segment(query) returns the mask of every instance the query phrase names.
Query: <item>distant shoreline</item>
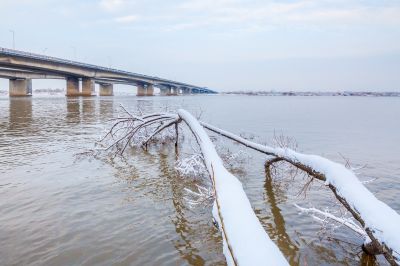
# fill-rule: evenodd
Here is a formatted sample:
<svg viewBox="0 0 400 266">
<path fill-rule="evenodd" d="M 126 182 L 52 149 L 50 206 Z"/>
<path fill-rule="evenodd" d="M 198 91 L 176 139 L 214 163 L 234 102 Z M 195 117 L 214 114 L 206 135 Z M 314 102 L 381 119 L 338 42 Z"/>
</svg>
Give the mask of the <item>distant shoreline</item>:
<svg viewBox="0 0 400 266">
<path fill-rule="evenodd" d="M 308 97 L 312 96 L 316 97 L 320 96 L 329 96 L 336 97 L 340 96 L 345 97 L 353 96 L 358 97 L 400 97 L 400 92 L 364 92 L 360 91 L 356 92 L 352 91 L 332 92 L 321 92 L 315 91 L 317 92 L 308 91 L 304 92 L 298 91 L 300 92 L 292 91 L 232 91 L 230 92 L 219 92 L 218 95 L 236 95 L 259 96 L 308 96 Z M 65 93 L 65 89 L 56 88 L 58 89 L 37 89 L 33 91 L 34 93 L 54 95 L 60 94 L 60 95 Z M 8 95 L 8 90 L 4 90 L 0 89 L 0 96 Z"/>
<path fill-rule="evenodd" d="M 400 97 L 400 92 L 361 92 L 363 91 L 357 92 L 348 91 L 338 92 L 307 92 L 285 91 L 247 91 L 235 91 L 231 92 L 222 92 L 218 94 L 233 95 L 237 95 L 260 96 L 344 96 L 379 97 Z"/>
</svg>

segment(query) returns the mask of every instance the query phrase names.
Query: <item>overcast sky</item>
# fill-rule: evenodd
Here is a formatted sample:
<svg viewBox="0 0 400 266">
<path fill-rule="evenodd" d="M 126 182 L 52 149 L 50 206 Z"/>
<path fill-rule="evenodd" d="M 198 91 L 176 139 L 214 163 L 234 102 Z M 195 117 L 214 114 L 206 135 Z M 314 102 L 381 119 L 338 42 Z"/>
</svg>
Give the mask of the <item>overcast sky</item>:
<svg viewBox="0 0 400 266">
<path fill-rule="evenodd" d="M 258 0 L 170 0 L 0 0 L 0 47 L 12 48 L 12 29 L 15 33 L 15 44 L 17 49 L 87 62 L 176 80 L 204 86 L 221 91 L 242 90 L 382 90 L 400 91 L 400 0 L 357 1 L 353 0 L 288 0 L 280 1 Z"/>
</svg>

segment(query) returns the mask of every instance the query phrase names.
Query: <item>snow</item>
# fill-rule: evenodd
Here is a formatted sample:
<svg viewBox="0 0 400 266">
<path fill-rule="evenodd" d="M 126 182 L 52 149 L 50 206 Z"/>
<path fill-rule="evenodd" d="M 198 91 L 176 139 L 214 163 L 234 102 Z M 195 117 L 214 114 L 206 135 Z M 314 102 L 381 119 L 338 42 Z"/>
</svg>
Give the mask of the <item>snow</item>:
<svg viewBox="0 0 400 266">
<path fill-rule="evenodd" d="M 354 223 L 352 219 L 341 217 L 337 217 L 331 213 L 327 211 L 322 211 L 318 209 L 314 208 L 303 208 L 296 204 L 293 205 L 301 211 L 301 212 L 308 213 L 312 214 L 312 217 L 319 221 L 324 222 L 325 222 L 325 219 L 322 219 L 315 215 L 319 215 L 325 218 L 328 218 L 349 228 L 360 235 L 369 240 L 368 242 L 370 242 L 370 240 L 368 236 L 365 231 L 356 224 Z"/>
<path fill-rule="evenodd" d="M 181 108 L 178 112 L 179 117 L 187 124 L 195 136 L 200 146 L 207 169 L 210 174 L 214 187 L 215 202 L 213 208 L 213 215 L 218 224 L 223 236 L 223 251 L 227 261 L 228 265 L 289 265 L 285 258 L 273 241 L 269 237 L 262 226 L 254 212 L 239 180 L 226 170 L 221 159 L 218 155 L 213 144 L 204 129 L 200 124 L 191 114 Z"/>
<path fill-rule="evenodd" d="M 175 162 L 175 170 L 181 175 L 187 177 L 195 177 L 207 172 L 203 164 L 203 158 L 200 154 L 196 154 L 189 157 L 180 159 Z"/>
<path fill-rule="evenodd" d="M 267 154 L 287 159 L 291 161 L 300 163 L 309 167 L 326 176 L 326 185 L 333 185 L 337 190 L 338 195 L 345 199 L 353 209 L 357 211 L 365 222 L 365 228 L 370 228 L 375 238 L 380 242 L 385 244 L 393 250 L 393 254 L 398 260 L 400 257 L 400 215 L 386 204 L 375 197 L 362 183 L 353 172 L 342 165 L 317 155 L 303 154 L 287 148 L 275 148 L 259 144 L 249 141 L 229 132 L 220 129 L 205 123 L 200 123 L 206 128 L 210 130 L 223 135 L 231 139 L 238 141 L 246 146 Z"/>
</svg>

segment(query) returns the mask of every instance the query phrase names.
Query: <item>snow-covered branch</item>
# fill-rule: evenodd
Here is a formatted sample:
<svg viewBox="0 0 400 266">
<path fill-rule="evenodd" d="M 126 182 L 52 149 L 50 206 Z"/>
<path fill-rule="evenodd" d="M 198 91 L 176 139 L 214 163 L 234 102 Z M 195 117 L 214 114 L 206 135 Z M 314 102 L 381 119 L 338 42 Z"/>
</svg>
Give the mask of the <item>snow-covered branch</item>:
<svg viewBox="0 0 400 266">
<path fill-rule="evenodd" d="M 205 123 L 200 123 L 207 129 L 237 142 L 245 146 L 273 157 L 267 164 L 267 167 L 278 161 L 285 161 L 302 170 L 312 177 L 323 182 L 329 187 L 336 197 L 361 225 L 370 239 L 372 244 L 374 252 L 378 251 L 383 254 L 391 265 L 396 265 L 400 264 L 400 218 L 399 214 L 387 205 L 378 199 L 363 185 L 352 171 L 345 166 L 316 155 L 303 154 L 287 148 L 276 148 L 252 142 L 234 134 Z"/>
<path fill-rule="evenodd" d="M 324 220 L 327 218 L 345 226 L 358 234 L 363 237 L 367 239 L 369 239 L 368 235 L 366 233 L 361 227 L 354 223 L 352 219 L 342 217 L 338 217 L 329 212 L 325 211 L 322 211 L 313 207 L 312 208 L 308 208 L 300 207 L 299 205 L 295 204 L 294 205 L 295 207 L 299 209 L 302 213 L 307 213 L 313 215 L 313 217 L 320 221 L 320 220 Z M 319 218 L 323 216 L 323 219 Z"/>
<path fill-rule="evenodd" d="M 127 109 L 121 105 L 124 115 L 125 116 L 114 119 L 114 123 L 110 129 L 100 141 L 101 142 L 111 141 L 111 144 L 106 147 L 106 150 L 113 150 L 117 154 L 122 155 L 129 145 L 147 146 L 148 142 L 152 140 L 157 135 L 166 138 L 172 138 L 177 135 L 171 136 L 171 134 L 162 136 L 161 132 L 166 133 L 165 129 L 170 127 L 179 123 L 180 118 L 176 114 L 162 113 L 157 113 L 140 116 L 132 115 Z"/>
<path fill-rule="evenodd" d="M 194 135 L 201 149 L 214 189 L 215 200 L 213 208 L 213 215 L 219 226 L 222 233 L 224 245 L 223 246 L 224 254 L 229 265 L 259 265 L 267 263 L 271 265 L 289 265 L 278 248 L 272 241 L 266 233 L 254 212 L 239 180 L 229 172 L 225 168 L 221 159 L 218 155 L 213 144 L 204 129 L 194 117 L 186 111 L 181 109 L 178 112 L 179 117 L 187 124 Z"/>
<path fill-rule="evenodd" d="M 204 163 L 204 157 L 199 154 L 194 154 L 194 155 L 184 158 L 181 159 L 176 161 L 175 166 L 175 170 L 181 175 L 185 177 L 193 177 L 198 176 L 202 173 L 207 171 L 204 166 L 203 161 Z"/>
<path fill-rule="evenodd" d="M 205 199 L 214 198 L 213 215 L 223 236 L 223 249 L 228 265 L 289 265 L 279 249 L 269 237 L 255 214 L 239 180 L 224 168 L 222 159 L 218 155 L 212 142 L 202 126 L 191 114 L 184 110 L 178 110 L 177 114 L 156 114 L 139 117 L 131 114 L 125 109 L 126 116 L 118 120 L 106 135 L 115 140 L 108 148 L 115 149 L 116 153 L 122 154 L 128 145 L 133 143 L 138 146 L 144 145 L 167 127 L 171 125 L 183 122 L 189 127 L 201 149 L 202 158 L 207 169 L 212 187 L 211 192 L 204 188 L 198 186 L 198 192 L 186 190 L 186 192 L 197 199 L 188 203 L 195 204 Z M 192 158 L 192 161 L 186 161 L 176 167 L 184 173 L 191 174 L 193 159 L 196 163 L 199 158 Z"/>
</svg>

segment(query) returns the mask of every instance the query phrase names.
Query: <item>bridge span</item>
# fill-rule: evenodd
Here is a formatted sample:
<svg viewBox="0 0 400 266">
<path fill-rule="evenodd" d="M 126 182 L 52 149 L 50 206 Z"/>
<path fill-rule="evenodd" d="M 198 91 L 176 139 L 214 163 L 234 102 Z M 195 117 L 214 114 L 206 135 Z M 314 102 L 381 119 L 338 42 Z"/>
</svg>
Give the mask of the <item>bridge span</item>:
<svg viewBox="0 0 400 266">
<path fill-rule="evenodd" d="M 207 88 L 161 78 L 110 68 L 47 56 L 4 48 L 0 48 L 0 78 L 9 79 L 9 96 L 28 96 L 32 95 L 32 79 L 61 79 L 66 80 L 66 96 L 91 96 L 95 94 L 95 83 L 99 84 L 99 96 L 113 96 L 113 84 L 129 84 L 137 87 L 137 96 L 154 96 L 154 87 L 160 88 L 160 95 L 194 94 L 217 93 Z"/>
</svg>

